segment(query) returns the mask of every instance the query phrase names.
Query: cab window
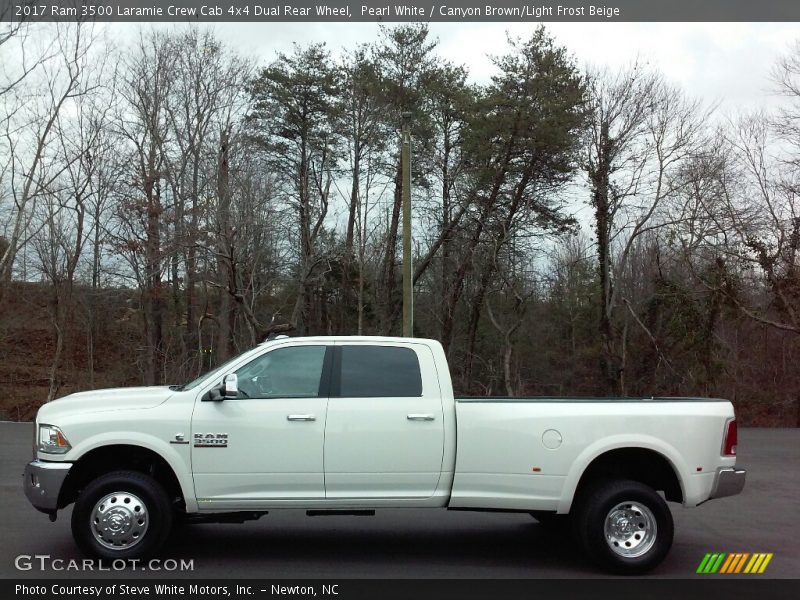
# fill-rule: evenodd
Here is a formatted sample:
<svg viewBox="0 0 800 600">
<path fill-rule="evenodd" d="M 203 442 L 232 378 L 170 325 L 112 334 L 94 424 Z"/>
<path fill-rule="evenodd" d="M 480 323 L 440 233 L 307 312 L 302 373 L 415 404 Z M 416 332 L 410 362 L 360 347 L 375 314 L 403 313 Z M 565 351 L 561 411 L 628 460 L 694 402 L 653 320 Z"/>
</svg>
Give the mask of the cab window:
<svg viewBox="0 0 800 600">
<path fill-rule="evenodd" d="M 386 346 L 362 345 L 346 345 L 341 347 L 341 370 L 340 397 L 420 397 L 422 393 L 422 383 L 419 360 L 415 351 L 409 348 Z"/>
<path fill-rule="evenodd" d="M 326 346 L 296 346 L 276 349 L 255 359 L 237 371 L 239 391 L 239 398 L 308 398 L 319 397 L 326 352 Z"/>
</svg>

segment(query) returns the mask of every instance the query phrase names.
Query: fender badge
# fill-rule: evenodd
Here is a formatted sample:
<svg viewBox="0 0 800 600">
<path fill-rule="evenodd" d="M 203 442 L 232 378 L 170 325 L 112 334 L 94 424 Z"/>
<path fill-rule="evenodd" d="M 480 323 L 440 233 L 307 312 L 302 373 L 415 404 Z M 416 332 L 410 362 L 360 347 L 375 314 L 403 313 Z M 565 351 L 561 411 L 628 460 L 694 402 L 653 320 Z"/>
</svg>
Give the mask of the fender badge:
<svg viewBox="0 0 800 600">
<path fill-rule="evenodd" d="M 193 446 L 196 448 L 226 448 L 228 444 L 228 433 L 195 433 L 193 436 Z"/>
</svg>

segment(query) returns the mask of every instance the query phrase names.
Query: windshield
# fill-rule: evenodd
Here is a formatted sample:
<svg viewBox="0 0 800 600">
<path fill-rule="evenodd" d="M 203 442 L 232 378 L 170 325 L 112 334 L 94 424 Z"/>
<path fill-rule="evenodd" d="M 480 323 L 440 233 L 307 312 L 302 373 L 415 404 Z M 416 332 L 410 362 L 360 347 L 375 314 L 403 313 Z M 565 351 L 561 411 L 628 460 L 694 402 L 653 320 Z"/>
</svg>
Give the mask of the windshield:
<svg viewBox="0 0 800 600">
<path fill-rule="evenodd" d="M 233 363 L 239 360 L 244 355 L 253 351 L 253 349 L 251 349 L 239 354 L 218 366 L 214 369 L 206 373 L 186 384 L 177 386 L 170 386 L 177 391 L 185 391 L 190 390 L 196 387 L 206 380 L 211 379 L 221 374 Z"/>
</svg>

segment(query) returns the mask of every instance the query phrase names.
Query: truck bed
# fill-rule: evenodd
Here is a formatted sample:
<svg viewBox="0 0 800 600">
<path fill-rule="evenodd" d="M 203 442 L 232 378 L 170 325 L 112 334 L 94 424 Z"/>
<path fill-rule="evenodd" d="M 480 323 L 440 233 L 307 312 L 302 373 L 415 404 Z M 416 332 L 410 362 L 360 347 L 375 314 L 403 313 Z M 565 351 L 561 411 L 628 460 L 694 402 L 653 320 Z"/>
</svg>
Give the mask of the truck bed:
<svg viewBox="0 0 800 600">
<path fill-rule="evenodd" d="M 683 504 L 691 507 L 708 498 L 713 484 L 720 457 L 726 421 L 734 416 L 732 405 L 727 400 L 686 397 L 667 398 L 551 397 L 456 397 L 455 407 L 457 426 L 456 459 L 450 507 L 484 506 L 487 498 L 493 498 L 492 508 L 512 510 L 553 510 L 567 513 L 581 475 L 593 460 L 604 453 L 620 448 L 637 448 L 655 452 L 667 459 L 683 483 Z"/>
</svg>

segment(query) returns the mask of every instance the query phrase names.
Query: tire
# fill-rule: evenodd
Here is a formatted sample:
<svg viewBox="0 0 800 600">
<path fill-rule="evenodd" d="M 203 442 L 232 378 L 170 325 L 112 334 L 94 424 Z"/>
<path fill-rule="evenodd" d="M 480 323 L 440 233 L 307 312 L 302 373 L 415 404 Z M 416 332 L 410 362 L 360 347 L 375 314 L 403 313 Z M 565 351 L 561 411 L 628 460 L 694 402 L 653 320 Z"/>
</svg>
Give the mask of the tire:
<svg viewBox="0 0 800 600">
<path fill-rule="evenodd" d="M 80 550 L 88 556 L 110 559 L 138 559 L 150 557 L 158 551 L 169 536 L 173 517 L 169 499 L 163 487 L 149 475 L 133 471 L 116 471 L 101 476 L 92 481 L 83 489 L 75 503 L 71 523 L 73 536 Z"/>
<path fill-rule="evenodd" d="M 583 497 L 576 510 L 576 527 L 580 542 L 589 557 L 605 569 L 619 574 L 632 575 L 647 572 L 662 562 L 672 545 L 674 528 L 671 512 L 662 497 L 650 487 L 635 481 L 619 480 L 594 487 Z"/>
</svg>

